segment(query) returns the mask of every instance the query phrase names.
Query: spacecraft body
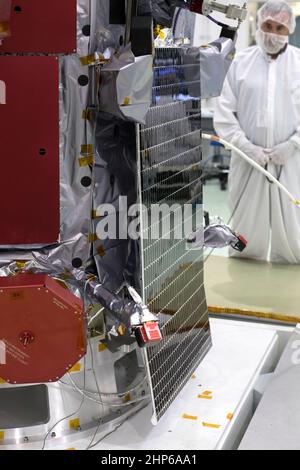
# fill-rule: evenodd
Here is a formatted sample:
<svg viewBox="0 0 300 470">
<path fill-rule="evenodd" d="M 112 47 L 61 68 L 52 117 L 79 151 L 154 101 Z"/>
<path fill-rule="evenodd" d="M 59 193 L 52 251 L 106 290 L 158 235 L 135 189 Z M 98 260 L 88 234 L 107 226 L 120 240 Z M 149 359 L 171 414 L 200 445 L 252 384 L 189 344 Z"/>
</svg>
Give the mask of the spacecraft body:
<svg viewBox="0 0 300 470">
<path fill-rule="evenodd" d="M 0 241 L 0 445 L 42 441 L 45 448 L 52 440 L 95 429 L 104 435 L 152 399 L 155 423 L 161 418 L 211 346 L 211 341 L 203 281 L 202 246 L 196 253 L 187 248 L 186 238 L 175 238 L 176 216 L 171 218 L 168 238 L 161 234 L 154 239 L 144 234 L 153 230 L 153 221 L 146 226 L 145 222 L 152 205 L 176 203 L 179 212 L 188 204 L 193 208 L 190 216 L 193 222 L 201 213 L 201 97 L 218 96 L 233 56 L 234 46 L 232 39 L 224 37 L 203 50 L 189 46 L 153 48 L 153 22 L 157 2 L 132 3 L 112 0 L 52 0 L 51 6 L 40 0 L 0 0 L 0 118 L 2 163 Z M 103 229 L 110 225 L 111 218 L 116 221 L 116 236 L 103 237 Z M 131 236 L 127 226 L 139 226 L 139 237 Z M 166 2 L 168 13 L 175 6 Z"/>
</svg>

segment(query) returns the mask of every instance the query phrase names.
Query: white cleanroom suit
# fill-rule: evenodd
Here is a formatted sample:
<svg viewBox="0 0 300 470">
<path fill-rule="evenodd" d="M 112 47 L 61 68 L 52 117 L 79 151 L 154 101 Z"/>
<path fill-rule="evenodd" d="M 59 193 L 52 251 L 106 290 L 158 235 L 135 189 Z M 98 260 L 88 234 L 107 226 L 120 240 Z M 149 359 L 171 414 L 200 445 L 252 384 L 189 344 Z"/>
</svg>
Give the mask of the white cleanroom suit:
<svg viewBox="0 0 300 470">
<path fill-rule="evenodd" d="M 300 200 L 300 50 L 290 45 L 274 60 L 259 46 L 250 47 L 237 55 L 227 76 L 222 95 L 216 102 L 214 123 L 216 131 L 221 138 L 229 141 L 245 152 L 263 166 L 267 163 L 267 169 L 283 183 L 296 198 Z M 291 263 L 300 263 L 300 209 L 291 203 L 289 199 L 273 184 L 264 176 L 233 152 L 230 176 L 230 203 L 232 211 L 236 208 L 233 223 L 234 229 L 241 233 L 249 242 L 248 246 L 242 254 L 230 253 L 234 256 L 240 256 L 267 261 L 270 248 L 270 260 L 274 262 Z M 262 150 L 272 151 L 268 154 Z"/>
</svg>

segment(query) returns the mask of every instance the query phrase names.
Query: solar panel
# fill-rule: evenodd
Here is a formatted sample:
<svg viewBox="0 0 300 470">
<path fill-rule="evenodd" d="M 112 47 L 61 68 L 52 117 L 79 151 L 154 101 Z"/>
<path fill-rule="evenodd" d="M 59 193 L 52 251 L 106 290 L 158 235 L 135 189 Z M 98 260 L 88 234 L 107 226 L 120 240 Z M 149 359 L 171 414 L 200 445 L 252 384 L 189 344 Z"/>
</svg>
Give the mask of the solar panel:
<svg viewBox="0 0 300 470">
<path fill-rule="evenodd" d="M 141 127 L 139 143 L 140 163 L 140 195 L 143 206 L 142 231 L 143 292 L 145 301 L 152 312 L 157 314 L 160 320 L 163 336 L 162 342 L 146 350 L 146 358 L 154 408 L 153 422 L 158 423 L 193 373 L 211 346 L 211 339 L 207 307 L 203 281 L 203 249 L 189 249 L 183 232 L 180 237 L 184 223 L 193 228 L 203 221 L 202 201 L 201 162 L 201 124 L 200 59 L 193 49 L 183 48 L 164 48 L 156 50 L 154 65 L 153 105 L 148 113 L 145 125 Z M 152 213 L 154 205 L 158 211 L 157 205 L 173 206 L 171 215 L 166 211 L 159 212 L 159 217 L 153 218 Z M 183 221 L 182 215 L 187 207 L 190 211 Z"/>
</svg>

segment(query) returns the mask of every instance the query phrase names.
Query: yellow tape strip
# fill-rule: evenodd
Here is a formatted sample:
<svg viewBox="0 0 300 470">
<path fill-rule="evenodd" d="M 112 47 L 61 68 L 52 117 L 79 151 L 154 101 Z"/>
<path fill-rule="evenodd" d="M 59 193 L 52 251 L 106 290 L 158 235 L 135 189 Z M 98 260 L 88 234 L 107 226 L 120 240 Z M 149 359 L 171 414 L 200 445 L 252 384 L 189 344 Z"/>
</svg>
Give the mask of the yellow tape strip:
<svg viewBox="0 0 300 470">
<path fill-rule="evenodd" d="M 248 317 L 253 317 L 271 320 L 287 323 L 298 324 L 299 322 L 299 317 L 281 314 L 282 313 L 269 313 L 257 311 L 253 311 L 245 309 L 232 308 L 213 306 L 209 306 L 208 309 L 210 313 L 218 315 L 236 315 Z"/>
<path fill-rule="evenodd" d="M 211 400 L 214 398 L 212 396 L 202 395 L 198 395 L 198 398 L 201 399 Z"/>
<path fill-rule="evenodd" d="M 131 395 L 129 392 L 124 398 L 124 403 L 127 403 L 131 401 Z"/>
<path fill-rule="evenodd" d="M 203 427 L 211 428 L 216 429 L 222 428 L 221 427 L 221 425 L 214 424 L 210 423 L 206 423 L 204 422 L 202 423 Z"/>
<path fill-rule="evenodd" d="M 70 429 L 78 429 L 80 426 L 80 420 L 81 419 L 77 418 L 69 421 L 69 425 Z"/>
<path fill-rule="evenodd" d="M 0 431 L 0 441 L 3 441 L 5 437 L 5 432 L 4 431 Z"/>
<path fill-rule="evenodd" d="M 92 114 L 91 110 L 84 110 L 82 113 L 82 119 L 87 120 L 89 120 L 89 122 L 92 118 Z"/>
<path fill-rule="evenodd" d="M 78 363 L 72 367 L 69 371 L 69 373 L 73 373 L 80 372 L 81 370 L 81 365 L 82 364 Z"/>
<path fill-rule="evenodd" d="M 102 245 L 97 248 L 97 253 L 100 257 L 104 257 L 106 253 L 106 252 L 103 246 Z"/>
<path fill-rule="evenodd" d="M 131 101 L 130 97 L 125 97 L 125 98 L 122 104 L 120 105 L 123 106 L 129 106 Z"/>
<path fill-rule="evenodd" d="M 98 239 L 97 234 L 90 234 L 88 237 L 88 239 L 89 243 L 93 243 L 97 241 Z"/>
<path fill-rule="evenodd" d="M 199 419 L 197 418 L 199 417 L 186 414 L 183 414 L 182 417 L 184 419 L 193 420 L 195 421 Z"/>
<path fill-rule="evenodd" d="M 104 217 L 103 215 L 99 215 L 98 211 L 97 210 L 93 210 L 91 213 L 91 218 L 94 219 L 103 219 Z"/>
<path fill-rule="evenodd" d="M 227 416 L 227 419 L 230 421 L 232 421 L 233 417 L 234 419 L 234 414 L 233 413 L 229 413 Z"/>
<path fill-rule="evenodd" d="M 117 331 L 120 336 L 124 336 L 126 333 L 126 329 L 124 325 L 120 325 L 118 329 L 117 330 Z"/>
<path fill-rule="evenodd" d="M 10 32 L 10 26 L 9 22 L 0 22 L 0 33 L 6 33 L 6 34 Z"/>
<path fill-rule="evenodd" d="M 4 384 L 7 382 L 5 380 L 0 377 L 0 384 Z"/>
<path fill-rule="evenodd" d="M 27 263 L 26 261 L 18 261 L 17 260 L 16 265 L 19 270 L 23 270 L 25 267 Z"/>
<path fill-rule="evenodd" d="M 91 165 L 93 165 L 95 163 L 95 159 L 94 155 L 89 156 L 83 157 L 79 159 L 79 163 L 80 167 L 85 167 Z"/>
<path fill-rule="evenodd" d="M 98 347 L 98 351 L 101 352 L 103 352 L 108 349 L 106 345 L 102 343 L 100 343 Z"/>
<path fill-rule="evenodd" d="M 85 145 L 81 145 L 81 154 L 84 155 L 92 155 L 90 154 L 94 155 L 94 146 L 91 144 L 83 144 Z"/>
<path fill-rule="evenodd" d="M 80 61 L 82 66 L 87 66 L 95 62 L 97 59 L 94 53 L 89 55 L 80 57 Z"/>
</svg>

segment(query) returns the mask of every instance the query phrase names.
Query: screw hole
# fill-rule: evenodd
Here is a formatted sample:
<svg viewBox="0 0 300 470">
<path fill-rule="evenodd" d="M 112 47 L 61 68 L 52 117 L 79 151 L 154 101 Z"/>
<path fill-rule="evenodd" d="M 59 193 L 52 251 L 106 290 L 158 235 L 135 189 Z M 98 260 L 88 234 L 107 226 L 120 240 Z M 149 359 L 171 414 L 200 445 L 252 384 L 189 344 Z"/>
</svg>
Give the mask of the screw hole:
<svg viewBox="0 0 300 470">
<path fill-rule="evenodd" d="M 14 10 L 16 13 L 21 13 L 22 11 L 22 7 L 20 6 L 16 6 L 15 5 Z"/>
<path fill-rule="evenodd" d="M 79 269 L 81 267 L 82 267 L 83 262 L 82 261 L 80 258 L 76 258 L 72 260 L 72 263 L 73 267 Z"/>
<path fill-rule="evenodd" d="M 91 26 L 89 25 L 85 25 L 84 27 L 83 25 L 82 31 L 84 36 L 89 37 L 91 34 Z"/>
<path fill-rule="evenodd" d="M 83 177 L 81 180 L 81 182 L 82 186 L 88 188 L 86 187 L 90 187 L 92 183 L 92 179 L 89 177 Z"/>
<path fill-rule="evenodd" d="M 41 156 L 45 156 L 46 154 L 46 149 L 45 148 L 41 148 L 39 151 L 39 153 Z"/>
<path fill-rule="evenodd" d="M 89 82 L 89 77 L 85 75 L 81 75 L 80 77 L 79 75 L 78 82 L 80 86 L 87 86 Z"/>
</svg>

